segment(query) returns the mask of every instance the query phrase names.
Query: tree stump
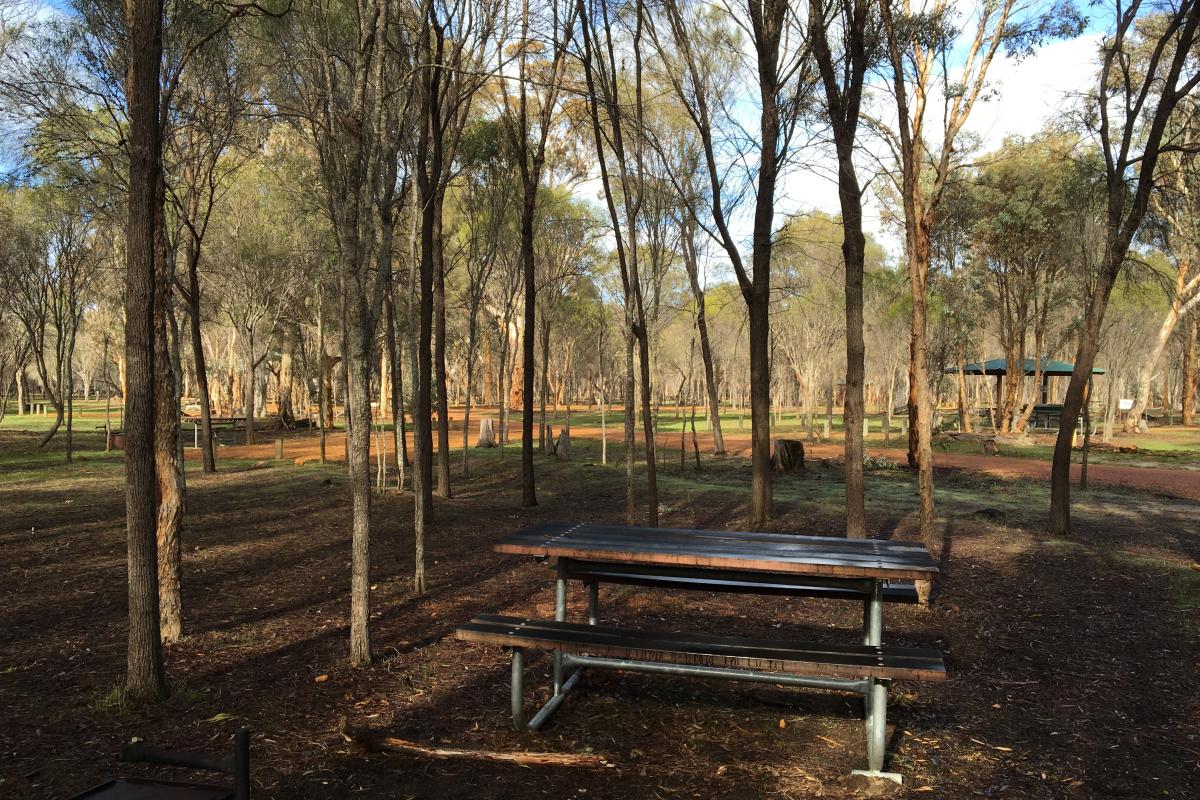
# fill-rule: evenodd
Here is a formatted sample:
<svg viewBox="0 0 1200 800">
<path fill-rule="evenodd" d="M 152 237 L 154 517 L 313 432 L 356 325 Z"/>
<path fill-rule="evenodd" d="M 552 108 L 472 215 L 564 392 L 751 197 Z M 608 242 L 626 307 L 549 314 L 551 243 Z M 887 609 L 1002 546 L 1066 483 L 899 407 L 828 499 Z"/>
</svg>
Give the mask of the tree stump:
<svg viewBox="0 0 1200 800">
<path fill-rule="evenodd" d="M 785 439 L 775 439 L 772 443 L 771 463 L 773 470 L 783 472 L 803 471 L 805 467 L 805 452 L 803 442 L 799 440 Z"/>
<path fill-rule="evenodd" d="M 993 439 L 981 439 L 981 446 L 985 455 L 999 456 L 999 452 L 996 443 Z"/>
<path fill-rule="evenodd" d="M 476 444 L 476 448 L 493 448 L 498 446 L 494 421 L 490 418 L 481 418 L 479 425 L 479 437 Z"/>
<path fill-rule="evenodd" d="M 555 448 L 555 454 L 561 460 L 570 461 L 570 435 L 568 427 L 563 427 L 560 432 Z"/>
</svg>

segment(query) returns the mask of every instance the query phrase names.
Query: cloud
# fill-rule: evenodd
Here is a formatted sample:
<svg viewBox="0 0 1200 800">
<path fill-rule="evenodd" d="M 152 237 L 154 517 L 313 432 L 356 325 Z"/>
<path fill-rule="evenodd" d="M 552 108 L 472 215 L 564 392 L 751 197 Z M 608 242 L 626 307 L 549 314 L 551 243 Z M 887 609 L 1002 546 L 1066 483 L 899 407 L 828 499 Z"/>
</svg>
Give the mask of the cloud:
<svg viewBox="0 0 1200 800">
<path fill-rule="evenodd" d="M 1094 86 L 1098 67 L 1099 35 L 1092 34 L 1049 44 L 1021 62 L 1005 57 L 996 59 L 989 72 L 989 84 L 995 95 L 987 102 L 977 104 L 966 126 L 969 131 L 981 137 L 985 149 L 992 149 L 1000 145 L 1005 137 L 1014 135 L 1028 136 L 1036 133 L 1076 103 L 1079 96 Z"/>
</svg>

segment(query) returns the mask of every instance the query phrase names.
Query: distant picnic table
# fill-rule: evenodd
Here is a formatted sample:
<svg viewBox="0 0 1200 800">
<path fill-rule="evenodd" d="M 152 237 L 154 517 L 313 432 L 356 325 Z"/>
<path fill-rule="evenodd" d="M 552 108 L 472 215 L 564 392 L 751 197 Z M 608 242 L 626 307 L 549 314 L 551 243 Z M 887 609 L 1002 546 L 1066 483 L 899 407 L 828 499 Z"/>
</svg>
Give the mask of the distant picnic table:
<svg viewBox="0 0 1200 800">
<path fill-rule="evenodd" d="M 868 768 L 857 773 L 900 781 L 900 775 L 884 772 L 887 690 L 893 680 L 944 680 L 947 675 L 940 651 L 883 645 L 883 605 L 888 602 L 916 603 L 918 598 L 912 581 L 930 579 L 940 570 L 928 551 L 918 544 L 873 540 L 747 532 L 645 528 L 589 523 L 545 523 L 525 529 L 498 541 L 494 550 L 556 560 L 556 619 L 545 620 L 486 614 L 459 628 L 458 638 L 512 648 L 512 704 L 514 728 L 538 730 L 559 707 L 586 667 L 841 690 L 863 694 L 866 702 Z M 744 638 L 710 633 L 659 632 L 599 625 L 598 586 L 604 582 L 675 591 L 693 590 L 853 600 L 863 604 L 862 642 L 844 645 Z M 552 650 L 554 691 L 550 700 L 526 723 L 523 708 L 524 649 Z M 566 622 L 568 581 L 579 580 L 589 589 L 587 623 Z"/>
<path fill-rule="evenodd" d="M 212 416 L 209 423 L 214 430 L 226 427 L 233 432 L 234 436 L 233 444 L 236 444 L 236 430 L 245 430 L 246 422 L 246 416 Z M 194 448 L 199 449 L 199 431 L 204 423 L 199 415 L 182 415 L 181 423 L 193 425 Z"/>
</svg>

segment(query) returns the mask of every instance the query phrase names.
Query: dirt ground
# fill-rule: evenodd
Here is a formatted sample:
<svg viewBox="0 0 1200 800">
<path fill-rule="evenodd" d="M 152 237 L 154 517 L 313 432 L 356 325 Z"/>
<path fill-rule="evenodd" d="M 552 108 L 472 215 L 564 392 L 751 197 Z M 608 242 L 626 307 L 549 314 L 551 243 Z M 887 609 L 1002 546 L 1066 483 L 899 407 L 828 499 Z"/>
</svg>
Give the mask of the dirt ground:
<svg viewBox="0 0 1200 800">
<path fill-rule="evenodd" d="M 1200 502 L 1200 463 L 1195 469 L 1153 466 L 1129 466 L 1092 462 L 1088 468 L 1088 478 L 1095 486 L 1122 487 L 1168 493 Z M 934 450 L 934 460 L 937 467 L 965 470 L 1006 478 L 1024 478 L 1049 481 L 1050 461 L 1024 457 L 977 455 Z M 218 457 L 245 459 L 273 459 L 275 454 L 274 438 L 284 435 L 284 457 L 302 463 L 319 459 L 319 437 L 310 434 L 298 435 L 266 430 L 257 437 L 258 444 L 249 446 L 242 444 L 219 448 Z M 751 445 L 749 431 L 732 430 L 724 436 L 728 455 L 749 457 Z M 806 454 L 811 458 L 840 459 L 843 455 L 843 443 L 835 441 L 831 443 L 805 444 Z M 598 452 L 601 430 L 593 426 L 571 426 L 572 441 L 587 440 L 591 452 Z M 899 463 L 906 462 L 906 450 L 874 441 L 865 448 L 873 455 L 885 456 Z M 345 434 L 339 431 L 330 435 L 327 441 L 327 459 L 344 460 Z M 657 435 L 655 443 L 677 462 L 680 443 L 678 433 Z M 462 432 L 460 423 L 451 434 L 451 445 L 456 451 L 455 459 L 461 458 Z M 395 454 L 390 432 L 385 435 L 382 445 L 394 469 Z M 712 435 L 701 431 L 696 438 L 703 451 L 712 450 Z M 1078 482 L 1081 469 L 1078 452 L 1071 470 L 1073 482 Z M 621 435 L 621 431 L 610 428 L 608 432 L 610 447 Z M 200 451 L 188 448 L 186 457 L 199 461 Z M 373 452 L 378 452 L 378 437 L 373 440 Z M 692 447 L 690 436 L 685 441 L 685 447 Z M 519 445 L 509 444 L 514 451 Z"/>
<path fill-rule="evenodd" d="M 91 459 L 69 469 L 25 467 L 0 483 L 0 798 L 66 798 L 115 774 L 148 774 L 114 760 L 121 742 L 135 736 L 166 747 L 220 750 L 240 724 L 252 727 L 255 796 L 279 798 L 795 798 L 822 797 L 1193 798 L 1200 795 L 1200 649 L 1200 505 L 1192 492 L 1157 482 L 1150 491 L 1100 483 L 1077 499 L 1074 535 L 1053 539 L 1043 532 L 1046 484 L 1025 471 L 980 473 L 938 465 L 941 574 L 930 607 L 887 610 L 886 641 L 942 648 L 952 678 L 945 684 L 897 683 L 890 707 L 889 767 L 905 775 L 904 787 L 862 786 L 846 776 L 865 759 L 861 701 L 840 694 L 614 673 L 590 674 L 541 735 L 508 729 L 508 659 L 496 649 L 457 642 L 452 630 L 477 612 L 552 614 L 552 580 L 547 564 L 491 552 L 493 541 L 536 520 L 621 520 L 624 475 L 595 463 L 595 448 L 583 443 L 570 464 L 539 457 L 539 507 L 520 509 L 517 452 L 473 452 L 473 478 L 458 481 L 454 499 L 436 501 L 428 593 L 412 595 L 411 500 L 390 491 L 374 506 L 373 668 L 346 668 L 349 552 L 347 482 L 340 466 L 279 462 L 207 476 L 190 473 L 184 569 L 187 640 L 167 650 L 173 698 L 156 708 L 125 708 L 116 696 L 124 665 L 125 582 L 120 466 Z M 603 620 L 652 627 L 847 641 L 861 622 L 854 604 L 606 588 L 601 595 Z M 707 458 L 700 474 L 671 465 L 660 475 L 662 525 L 719 528 L 745 526 L 746 460 Z M 345 743 L 336 731 L 341 718 L 412 740 L 457 747 L 603 754 L 613 766 L 601 769 L 529 768 L 368 753 Z M 777 530 L 838 535 L 841 475 L 835 463 L 817 464 L 804 475 L 779 479 Z M 916 492 L 911 473 L 897 469 L 869 474 L 868 524 L 878 538 L 912 539 Z M 532 657 L 528 682 L 539 700 L 548 695 L 548 658 Z M 29 451 L 31 436 L 0 432 L 0 454 Z M 582 614 L 582 591 L 572 591 L 572 614 Z"/>
</svg>

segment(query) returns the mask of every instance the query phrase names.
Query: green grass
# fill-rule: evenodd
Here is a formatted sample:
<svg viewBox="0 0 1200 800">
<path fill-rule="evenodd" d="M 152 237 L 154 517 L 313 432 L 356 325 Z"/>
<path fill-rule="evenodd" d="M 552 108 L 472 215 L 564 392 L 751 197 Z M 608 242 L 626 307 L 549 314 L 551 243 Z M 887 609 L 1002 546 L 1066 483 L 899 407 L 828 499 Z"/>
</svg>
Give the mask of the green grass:
<svg viewBox="0 0 1200 800">
<path fill-rule="evenodd" d="M 1121 444 L 1131 444 L 1139 448 L 1137 453 L 1124 453 L 1091 448 L 1088 460 L 1092 463 L 1127 465 L 1149 464 L 1168 467 L 1174 466 L 1187 467 L 1200 464 L 1200 442 L 1174 442 L 1157 440 L 1154 433 L 1138 437 L 1119 440 Z M 1044 444 L 1020 445 L 1001 441 L 997 443 L 998 455 L 1047 461 L 1053 458 L 1053 446 Z M 974 441 L 957 441 L 940 438 L 933 443 L 935 452 L 979 455 L 983 452 L 979 443 Z M 1077 448 L 1072 459 L 1078 462 L 1082 456 Z"/>
</svg>

